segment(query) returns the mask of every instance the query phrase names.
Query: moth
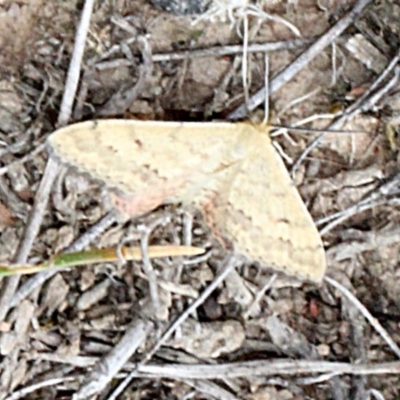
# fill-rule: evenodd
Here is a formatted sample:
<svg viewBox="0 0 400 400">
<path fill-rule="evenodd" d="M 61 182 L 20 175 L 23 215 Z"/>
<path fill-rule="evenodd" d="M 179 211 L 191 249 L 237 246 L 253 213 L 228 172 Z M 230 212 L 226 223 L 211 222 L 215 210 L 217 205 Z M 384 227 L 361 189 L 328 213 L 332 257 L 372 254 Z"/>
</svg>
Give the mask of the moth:
<svg viewBox="0 0 400 400">
<path fill-rule="evenodd" d="M 272 145 L 268 133 L 259 127 L 243 123 L 195 123 L 119 120 L 110 119 L 78 123 L 57 130 L 48 137 L 47 143 L 51 154 L 67 164 L 114 189 L 122 196 L 130 199 L 130 215 L 144 214 L 163 204 L 174 203 L 193 204 L 202 211 L 210 227 L 216 235 L 230 241 L 237 252 L 264 265 L 297 277 L 315 282 L 321 282 L 326 269 L 326 260 L 322 241 L 309 213 L 290 177 L 282 160 Z"/>
</svg>

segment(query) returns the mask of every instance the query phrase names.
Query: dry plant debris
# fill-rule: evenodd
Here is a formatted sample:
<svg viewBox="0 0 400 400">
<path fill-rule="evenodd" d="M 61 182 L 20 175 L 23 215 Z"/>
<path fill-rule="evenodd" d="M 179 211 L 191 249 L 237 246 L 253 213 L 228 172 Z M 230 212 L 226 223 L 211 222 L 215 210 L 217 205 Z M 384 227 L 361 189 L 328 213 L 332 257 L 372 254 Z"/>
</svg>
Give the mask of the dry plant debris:
<svg viewBox="0 0 400 400">
<path fill-rule="evenodd" d="M 0 173 L 1 262 L 27 261 L 39 263 L 63 249 L 77 251 L 91 247 L 116 247 L 123 242 L 144 246 L 170 243 L 200 246 L 214 251 L 194 260 L 171 259 L 120 265 L 110 263 L 56 274 L 48 271 L 31 277 L 3 279 L 0 300 L 1 332 L 0 399 L 117 398 L 203 398 L 236 399 L 376 398 L 395 399 L 400 397 L 399 361 L 392 361 L 399 357 L 398 311 L 400 303 L 398 263 L 399 246 L 398 103 L 399 81 L 399 4 L 394 1 L 343 0 L 325 3 L 314 1 L 248 1 L 276 19 L 265 19 L 261 14 L 249 16 L 247 77 L 250 107 L 263 103 L 265 83 L 264 55 L 257 45 L 269 50 L 269 91 L 272 124 L 279 127 L 273 136 L 320 231 L 328 254 L 328 280 L 319 287 L 280 277 L 271 280 L 271 272 L 229 257 L 229 252 L 213 239 L 200 215 L 168 206 L 128 223 L 119 221 L 114 213 L 106 213 L 102 188 L 47 161 L 43 144 L 56 125 L 67 83 L 67 71 L 79 42 L 73 38 L 84 9 L 91 27 L 84 34 L 83 62 L 73 65 L 81 74 L 71 116 L 63 116 L 64 124 L 94 118 L 111 109 L 114 117 L 166 120 L 224 120 L 243 106 L 242 53 L 237 47 L 243 44 L 243 14 L 233 8 L 233 21 L 171 14 L 144 0 L 95 2 L 92 14 L 87 12 L 91 1 L 35 2 L 2 0 L 0 4 L 0 154 L 2 163 Z M 158 290 L 158 321 L 148 321 L 152 308 L 150 292 Z M 361 303 L 342 297 L 354 294 Z M 296 38 L 292 26 L 298 29 L 303 38 Z M 291 27 L 280 22 L 283 17 Z"/>
</svg>

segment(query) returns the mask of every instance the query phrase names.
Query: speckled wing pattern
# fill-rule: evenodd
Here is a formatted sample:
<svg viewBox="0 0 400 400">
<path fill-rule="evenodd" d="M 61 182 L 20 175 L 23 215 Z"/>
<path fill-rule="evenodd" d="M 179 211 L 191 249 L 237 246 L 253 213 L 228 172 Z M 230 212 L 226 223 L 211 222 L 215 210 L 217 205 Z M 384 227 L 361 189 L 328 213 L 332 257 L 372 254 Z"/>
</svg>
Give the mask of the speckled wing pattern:
<svg viewBox="0 0 400 400">
<path fill-rule="evenodd" d="M 252 125 L 239 123 L 187 123 L 125 120 L 99 120 L 75 124 L 58 130 L 48 137 L 48 146 L 51 153 L 65 163 L 118 191 L 122 195 L 134 199 L 135 214 L 143 214 L 162 204 L 179 202 L 195 204 L 202 210 L 216 234 L 231 241 L 238 252 L 253 260 L 295 276 L 317 282 L 321 281 L 326 269 L 325 256 L 321 239 L 309 213 L 292 182 L 282 161 L 271 144 L 268 135 Z"/>
</svg>

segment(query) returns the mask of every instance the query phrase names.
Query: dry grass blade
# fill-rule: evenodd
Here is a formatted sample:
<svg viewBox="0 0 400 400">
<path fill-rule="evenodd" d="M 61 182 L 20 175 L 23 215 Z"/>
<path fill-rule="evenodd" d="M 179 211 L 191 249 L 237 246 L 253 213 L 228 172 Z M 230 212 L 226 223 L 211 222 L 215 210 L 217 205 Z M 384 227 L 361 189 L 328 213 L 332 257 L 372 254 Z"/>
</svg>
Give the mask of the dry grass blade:
<svg viewBox="0 0 400 400">
<path fill-rule="evenodd" d="M 20 275 L 25 274 L 31 274 L 53 269 L 68 269 L 76 266 L 80 266 L 103 262 L 116 262 L 120 260 L 122 255 L 123 261 L 140 261 L 143 257 L 140 247 L 123 247 L 119 249 L 114 248 L 96 249 L 89 251 L 82 251 L 71 253 L 60 254 L 54 256 L 48 261 L 38 265 L 0 265 L 0 276 Z M 200 248 L 188 246 L 150 246 L 147 253 L 149 258 L 192 256 L 203 254 L 205 250 Z"/>
</svg>

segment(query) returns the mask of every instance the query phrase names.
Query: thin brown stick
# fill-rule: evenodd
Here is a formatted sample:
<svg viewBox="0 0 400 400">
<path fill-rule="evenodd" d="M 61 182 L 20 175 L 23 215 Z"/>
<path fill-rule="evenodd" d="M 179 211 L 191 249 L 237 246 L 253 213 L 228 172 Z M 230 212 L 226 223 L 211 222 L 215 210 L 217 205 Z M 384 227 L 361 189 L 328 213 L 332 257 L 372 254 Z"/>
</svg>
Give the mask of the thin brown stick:
<svg viewBox="0 0 400 400">
<path fill-rule="evenodd" d="M 243 45 L 230 45 L 226 46 L 211 47 L 207 49 L 187 50 L 177 52 L 153 54 L 152 58 L 153 62 L 157 62 L 177 60 L 181 60 L 189 58 L 210 57 L 217 57 L 229 55 L 238 55 L 243 54 Z M 258 44 L 249 44 L 247 51 L 248 53 L 263 52 L 270 52 L 288 50 L 294 50 L 306 46 L 312 42 L 310 39 L 296 39 L 289 41 L 282 41 Z"/>
</svg>

